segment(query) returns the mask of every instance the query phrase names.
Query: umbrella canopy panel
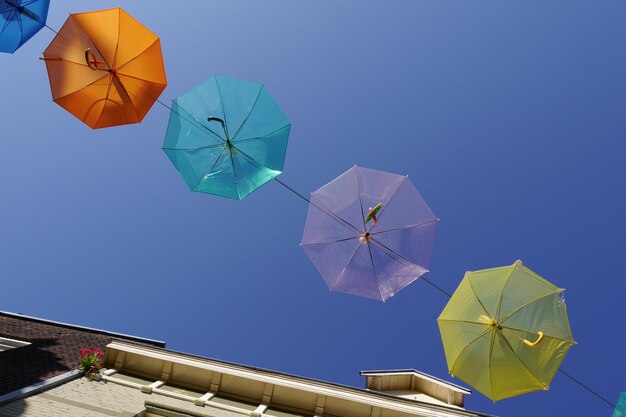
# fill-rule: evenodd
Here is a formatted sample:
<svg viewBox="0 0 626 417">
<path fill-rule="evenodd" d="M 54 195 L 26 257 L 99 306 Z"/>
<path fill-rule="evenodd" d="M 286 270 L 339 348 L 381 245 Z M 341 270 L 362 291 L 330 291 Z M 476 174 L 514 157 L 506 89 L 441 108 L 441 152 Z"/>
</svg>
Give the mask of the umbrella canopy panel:
<svg viewBox="0 0 626 417">
<path fill-rule="evenodd" d="M 288 119 L 269 94 L 263 85 L 221 76 L 213 76 L 192 90 L 175 99 L 173 103 L 163 149 L 192 191 L 218 195 L 240 200 L 282 172 L 291 125 Z"/>
<path fill-rule="evenodd" d="M 331 182 L 312 193 L 301 246 L 315 265 L 331 290 L 384 301 L 428 271 L 434 239 L 437 219 L 408 178 L 408 177 L 355 166 Z"/>
<path fill-rule="evenodd" d="M 458 377 L 494 401 L 538 390 L 548 389 L 550 383 L 569 349 L 574 343 L 562 294 L 564 290 L 555 286 L 517 261 L 514 265 L 466 273 L 464 278 L 439 317 L 438 321 L 450 373 Z"/>
<path fill-rule="evenodd" d="M 33 36 L 41 29 L 45 26 L 49 5 L 49 0 L 0 0 L 0 52 L 13 53 Z"/>
<path fill-rule="evenodd" d="M 107 10 L 72 14 L 44 52 L 51 88 L 53 100 L 93 129 L 141 122 L 153 104 L 167 85 L 159 38 L 122 9 L 116 8 Z"/>
</svg>

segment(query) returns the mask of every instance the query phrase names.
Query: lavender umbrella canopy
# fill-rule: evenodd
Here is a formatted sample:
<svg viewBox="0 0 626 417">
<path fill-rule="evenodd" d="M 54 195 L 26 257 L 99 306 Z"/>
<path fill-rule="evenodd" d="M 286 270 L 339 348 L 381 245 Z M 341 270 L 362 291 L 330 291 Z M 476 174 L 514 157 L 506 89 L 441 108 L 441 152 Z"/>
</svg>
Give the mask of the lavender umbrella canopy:
<svg viewBox="0 0 626 417">
<path fill-rule="evenodd" d="M 408 178 L 408 177 L 356 166 L 312 193 L 301 246 L 315 265 L 331 290 L 384 301 L 428 271 L 434 239 L 437 219 Z"/>
</svg>

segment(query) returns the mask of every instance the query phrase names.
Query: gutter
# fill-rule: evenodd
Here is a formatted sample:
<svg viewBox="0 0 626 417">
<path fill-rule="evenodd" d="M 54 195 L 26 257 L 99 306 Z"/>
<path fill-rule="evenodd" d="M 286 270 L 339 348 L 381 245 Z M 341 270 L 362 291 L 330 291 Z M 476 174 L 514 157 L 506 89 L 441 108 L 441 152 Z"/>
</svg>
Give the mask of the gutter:
<svg viewBox="0 0 626 417">
<path fill-rule="evenodd" d="M 79 378 L 83 376 L 83 373 L 77 370 L 73 370 L 38 383 L 14 391 L 0 396 L 0 407 L 14 401 L 35 395 L 51 389 L 63 384 Z"/>
</svg>

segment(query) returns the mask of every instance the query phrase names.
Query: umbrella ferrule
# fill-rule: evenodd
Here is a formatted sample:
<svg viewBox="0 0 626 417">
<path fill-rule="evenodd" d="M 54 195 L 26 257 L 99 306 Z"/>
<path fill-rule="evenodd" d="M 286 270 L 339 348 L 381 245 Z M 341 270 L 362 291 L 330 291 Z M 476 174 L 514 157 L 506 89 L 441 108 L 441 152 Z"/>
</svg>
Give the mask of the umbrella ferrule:
<svg viewBox="0 0 626 417">
<path fill-rule="evenodd" d="M 366 232 L 359 237 L 359 240 L 361 244 L 369 243 L 369 242 L 372 238 L 369 232 Z"/>
</svg>

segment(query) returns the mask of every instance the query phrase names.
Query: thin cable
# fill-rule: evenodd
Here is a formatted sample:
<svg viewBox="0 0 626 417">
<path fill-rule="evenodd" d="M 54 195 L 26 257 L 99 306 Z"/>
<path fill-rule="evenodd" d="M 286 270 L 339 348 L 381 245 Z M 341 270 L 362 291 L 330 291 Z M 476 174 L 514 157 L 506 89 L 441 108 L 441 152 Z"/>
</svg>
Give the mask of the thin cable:
<svg viewBox="0 0 626 417">
<path fill-rule="evenodd" d="M 612 403 L 608 400 L 577 379 L 572 376 L 561 369 L 557 370 L 604 402 L 615 409 L 616 405 Z M 284 187 L 303 200 L 310 204 L 311 204 L 310 199 L 306 197 L 294 189 L 277 178 L 274 178 L 275 181 Z M 450 298 L 453 296 L 448 292 L 423 276 L 422 275 L 421 279 L 440 292 Z M 173 111 L 171 107 L 166 104 L 159 99 L 155 100 L 169 110 Z M 53 30 L 52 29 L 46 25 L 49 29 Z"/>
<path fill-rule="evenodd" d="M 601 400 L 609 405 L 613 408 L 616 408 L 616 404 L 613 403 L 608 400 L 596 392 L 586 385 L 563 370 L 562 369 L 558 369 L 558 371 L 591 393 Z"/>
<path fill-rule="evenodd" d="M 274 180 L 293 193 L 305 201 L 310 204 L 311 203 L 310 199 L 309 199 L 289 186 L 283 182 L 278 179 L 279 178 L 274 178 Z"/>
<path fill-rule="evenodd" d="M 44 26 L 56 34 L 58 34 L 58 31 L 52 28 L 46 24 L 44 24 Z"/>
<path fill-rule="evenodd" d="M 170 110 L 171 111 L 173 111 L 171 107 L 166 104 L 159 99 L 158 100 L 158 97 L 156 101 L 166 108 Z"/>
<path fill-rule="evenodd" d="M 435 284 L 423 276 L 422 275 L 421 280 L 423 280 L 434 288 L 450 298 L 453 296 L 451 294 Z"/>
</svg>

